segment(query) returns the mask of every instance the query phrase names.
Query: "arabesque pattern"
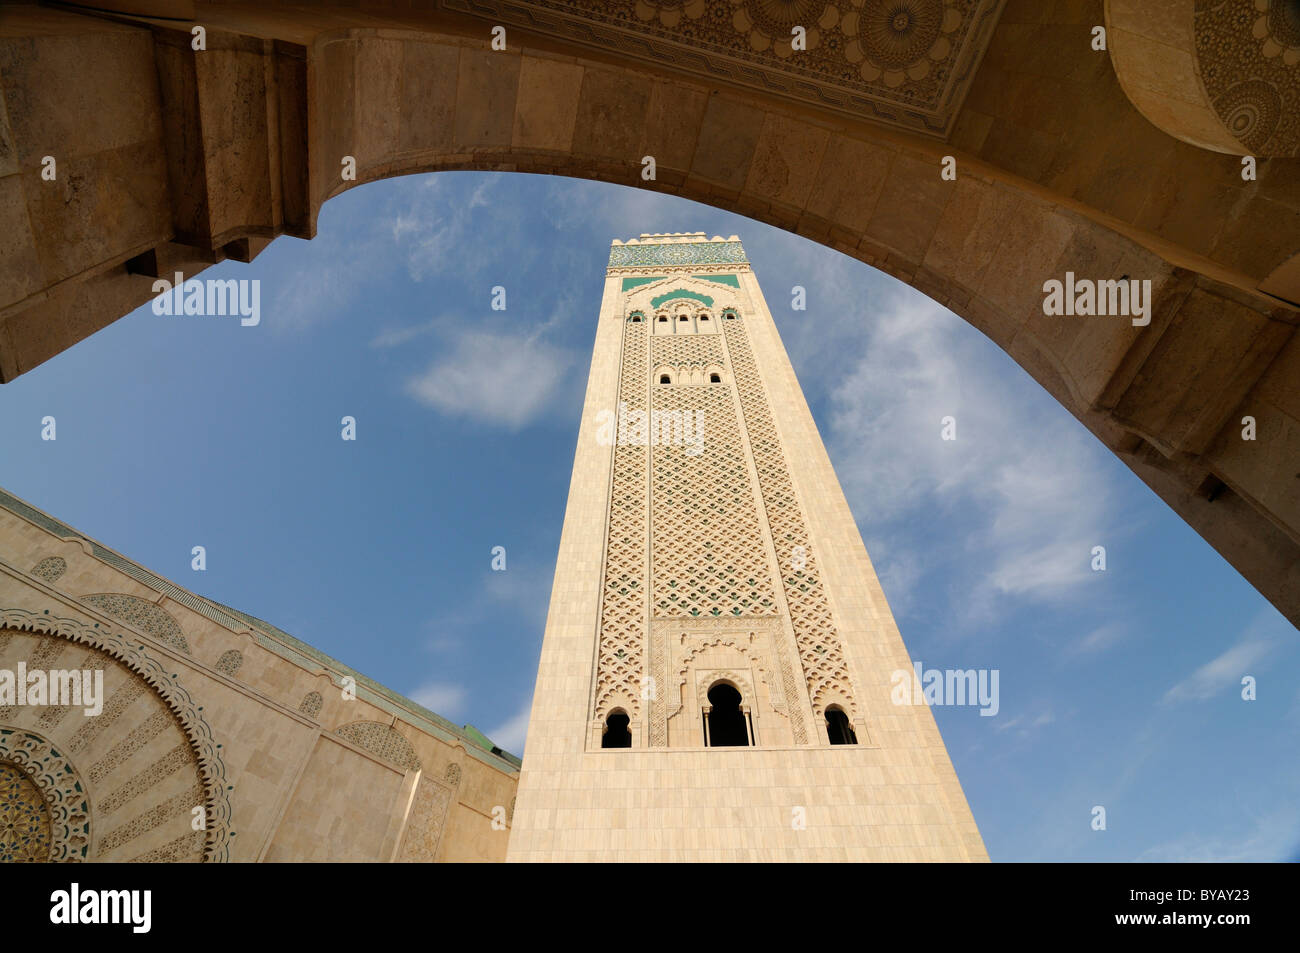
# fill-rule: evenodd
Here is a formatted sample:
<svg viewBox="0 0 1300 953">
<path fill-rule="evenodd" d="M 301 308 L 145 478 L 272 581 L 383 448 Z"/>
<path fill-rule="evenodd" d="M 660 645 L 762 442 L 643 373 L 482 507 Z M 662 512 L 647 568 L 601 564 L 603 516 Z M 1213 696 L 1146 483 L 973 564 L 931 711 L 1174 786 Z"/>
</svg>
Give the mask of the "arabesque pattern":
<svg viewBox="0 0 1300 953">
<path fill-rule="evenodd" d="M 630 444 L 619 435 L 613 451 L 613 466 L 599 643 L 598 670 L 594 717 L 602 720 L 614 704 L 625 705 L 633 721 L 640 717 L 646 621 L 645 539 L 647 510 L 646 447 Z M 647 336 L 645 323 L 625 323 L 618 403 L 629 412 L 646 409 L 647 369 Z"/>
<path fill-rule="evenodd" d="M 786 459 L 742 320 L 722 322 L 761 489 L 763 503 L 772 535 L 812 709 L 818 717 L 824 716 L 826 706 L 835 701 L 843 705 L 852 719 L 859 715 L 844 655 L 810 542 L 806 524 L 786 463 Z"/>
</svg>

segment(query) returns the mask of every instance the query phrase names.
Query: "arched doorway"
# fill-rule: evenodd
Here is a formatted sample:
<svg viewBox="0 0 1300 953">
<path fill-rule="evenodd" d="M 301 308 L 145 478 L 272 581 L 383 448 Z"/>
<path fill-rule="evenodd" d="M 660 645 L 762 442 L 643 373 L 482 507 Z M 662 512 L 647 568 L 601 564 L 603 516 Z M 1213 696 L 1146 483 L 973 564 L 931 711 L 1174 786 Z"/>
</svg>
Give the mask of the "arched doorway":
<svg viewBox="0 0 1300 953">
<path fill-rule="evenodd" d="M 741 693 L 732 685 L 721 681 L 714 684 L 707 693 L 709 709 L 705 715 L 706 723 L 706 740 L 709 747 L 733 747 L 748 746 L 752 744 L 752 735 L 748 713 L 743 710 Z"/>
<path fill-rule="evenodd" d="M 620 709 L 612 712 L 606 719 L 601 741 L 601 748 L 630 748 L 632 741 L 629 725 L 630 720 L 628 715 Z"/>
<path fill-rule="evenodd" d="M 833 705 L 827 708 L 825 717 L 828 739 L 831 745 L 853 745 L 858 743 L 855 731 L 845 712 L 839 706 Z"/>
</svg>

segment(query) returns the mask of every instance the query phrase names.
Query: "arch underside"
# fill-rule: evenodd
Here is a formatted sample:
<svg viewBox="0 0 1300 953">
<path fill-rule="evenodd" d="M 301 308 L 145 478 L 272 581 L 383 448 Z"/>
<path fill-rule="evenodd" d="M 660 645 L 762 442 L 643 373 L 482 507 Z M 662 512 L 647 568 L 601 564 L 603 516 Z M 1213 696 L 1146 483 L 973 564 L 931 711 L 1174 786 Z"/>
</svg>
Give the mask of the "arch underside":
<svg viewBox="0 0 1300 953">
<path fill-rule="evenodd" d="M 186 27 L 101 20 L 115 42 L 111 49 L 62 37 L 58 49 L 16 62 L 11 81 L 37 88 L 61 56 L 79 55 L 132 87 L 132 116 L 110 96 L 96 106 L 121 120 L 112 146 L 61 122 L 53 125 L 88 178 L 102 179 L 118 218 L 78 197 L 68 209 L 27 198 L 42 226 L 13 260 L 34 277 L 13 280 L 0 316 L 0 377 L 14 377 L 149 298 L 154 276 L 196 272 L 226 256 L 248 261 L 276 234 L 311 237 L 320 205 L 347 188 L 399 174 L 460 169 L 513 171 L 583 177 L 676 194 L 797 232 L 908 282 L 985 333 L 1121 458 L 1291 620 L 1300 623 L 1300 393 L 1300 349 L 1287 262 L 1300 244 L 1300 199 L 1277 183 L 1295 175 L 1294 160 L 1263 160 L 1259 182 L 1241 183 L 1236 159 L 1187 146 L 1155 128 L 1126 100 L 1112 68 L 1087 50 L 1087 26 L 1105 15 L 1099 0 L 1080 16 L 1066 4 L 1045 4 L 1062 22 L 1001 20 L 946 141 L 937 136 L 855 120 L 843 110 L 820 110 L 716 76 L 705 78 L 520 30 L 506 51 L 491 51 L 480 21 L 446 15 L 425 25 L 394 13 L 351 26 L 344 10 L 318 21 L 305 14 L 283 37 L 238 4 L 211 4 L 207 59 L 195 58 Z M 1095 279 L 1150 280 L 1151 322 L 1141 327 L 1117 316 L 1055 317 L 1043 314 L 1043 282 L 1070 274 Z M 34 190 L 42 145 L 24 139 L 20 120 L 14 134 L 24 190 Z M 1187 182 L 1179 201 L 1200 208 L 1200 226 L 1170 205 L 1161 181 Z M 1075 77 L 1056 107 L 1031 98 L 1032 89 L 1058 86 Z M 998 92 L 1021 105 L 1026 125 L 1015 133 L 999 102 Z M 1259 440 L 1243 442 L 1240 420 L 1255 418 Z M 956 181 L 938 175 L 944 155 L 956 157 Z M 342 180 L 343 157 L 355 159 L 355 179 Z M 642 178 L 646 155 L 655 159 L 655 179 Z"/>
</svg>

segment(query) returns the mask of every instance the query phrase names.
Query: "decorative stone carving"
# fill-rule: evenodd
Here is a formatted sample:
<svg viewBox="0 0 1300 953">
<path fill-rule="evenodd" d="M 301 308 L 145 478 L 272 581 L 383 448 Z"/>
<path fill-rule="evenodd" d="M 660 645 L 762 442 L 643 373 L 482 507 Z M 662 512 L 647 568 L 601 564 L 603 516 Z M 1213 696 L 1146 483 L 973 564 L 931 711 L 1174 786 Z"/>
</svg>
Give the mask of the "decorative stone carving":
<svg viewBox="0 0 1300 953">
<path fill-rule="evenodd" d="M 783 684 L 773 674 L 771 665 L 760 650 L 749 644 L 748 640 L 754 628 L 762 631 L 762 626 L 752 626 L 744 629 L 707 636 L 689 642 L 677 663 L 671 688 L 679 689 L 668 694 L 669 701 L 666 705 L 666 717 L 671 718 L 681 710 L 680 688 L 685 685 L 691 665 L 701 653 L 711 648 L 726 646 L 734 649 L 747 658 L 759 672 L 759 676 L 767 686 L 773 709 L 787 715 Z M 664 629 L 656 632 L 656 637 L 666 634 L 668 630 Z M 779 629 L 779 624 L 768 631 Z"/>
<path fill-rule="evenodd" d="M 82 861 L 88 859 L 91 840 L 89 793 L 72 763 L 43 736 L 31 731 L 0 727 L 0 861 L 24 859 L 55 862 Z M 33 793 L 41 799 L 41 805 L 36 804 Z"/>
<path fill-rule="evenodd" d="M 417 786 L 401 850 L 397 859 L 401 862 L 415 862 L 430 863 L 435 860 L 448 809 L 452 799 L 451 792 L 447 787 L 428 778 L 421 778 Z"/>
<path fill-rule="evenodd" d="M 217 671 L 234 678 L 242 665 L 243 657 L 241 652 L 237 650 L 228 650 L 221 655 L 217 662 L 215 667 Z"/>
<path fill-rule="evenodd" d="M 302 698 L 298 711 L 310 718 L 316 719 L 320 712 L 322 707 L 323 701 L 322 695 L 318 692 L 313 691 L 308 693 Z"/>
<path fill-rule="evenodd" d="M 671 620 L 688 626 L 711 620 L 745 626 L 772 622 L 764 650 L 756 652 L 740 638 L 730 642 L 759 667 L 774 705 L 788 719 L 795 744 L 811 743 L 801 698 L 820 716 L 831 698 L 842 699 L 852 718 L 856 712 L 847 666 L 817 569 L 804 519 L 738 308 L 739 298 L 727 285 L 714 282 L 707 290 L 710 309 L 721 312 L 721 334 L 647 334 L 643 323 L 622 322 L 622 357 L 619 400 L 627 414 L 649 407 L 651 418 L 703 422 L 697 429 L 707 446 L 693 447 L 683 440 L 663 440 L 662 424 L 647 446 L 616 444 L 607 538 L 606 573 L 592 722 L 600 725 L 614 707 L 622 707 L 637 722 L 648 702 L 648 745 L 668 745 L 668 720 L 679 711 L 685 669 L 671 661 L 659 626 Z M 738 241 L 707 241 L 697 232 L 612 246 L 610 264 L 697 268 L 701 257 L 722 256 L 735 263 L 745 255 Z M 637 285 L 625 298 L 625 312 L 654 301 L 674 310 L 667 298 L 686 296 L 689 312 L 706 293 L 704 280 L 669 276 Z M 736 387 L 674 387 L 694 379 L 689 372 L 706 366 L 725 371 Z M 789 650 L 776 579 L 790 613 L 797 651 Z M 801 658 L 805 688 L 800 688 L 790 660 Z M 650 632 L 646 632 L 644 592 L 650 593 Z M 661 373 L 670 369 L 671 385 L 657 384 Z M 642 680 L 656 692 L 642 696 Z"/>
<path fill-rule="evenodd" d="M 1300 68 L 1300 5 L 1291 0 L 1225 0 L 1219 3 L 1198 3 L 1195 14 L 1196 55 L 1200 79 L 1226 129 L 1251 153 L 1262 156 L 1294 156 L 1300 148 Z"/>
<path fill-rule="evenodd" d="M 762 497 L 780 568 L 782 583 L 790 613 L 808 694 L 815 715 L 821 716 L 830 696 L 845 699 L 851 720 L 858 714 L 846 662 L 822 584 L 801 509 L 742 321 L 723 321 L 724 332 L 762 491 Z M 808 743 L 808 734 L 796 705 L 790 704 L 791 726 L 797 744 Z M 787 686 L 787 697 L 797 697 Z M 778 654 L 784 663 L 784 654 L 778 646 Z"/>
<path fill-rule="evenodd" d="M 382 758 L 407 770 L 421 770 L 421 764 L 408 740 L 397 731 L 393 726 L 373 721 L 358 721 L 339 727 L 335 733 Z"/>
<path fill-rule="evenodd" d="M 948 134 L 1005 0 L 703 0 L 443 0 L 447 8 L 599 49 L 601 53 L 649 61 L 655 66 L 748 85 L 787 98 L 938 136 Z M 803 49 L 794 50 L 794 28 L 802 27 Z"/>
<path fill-rule="evenodd" d="M 64 760 L 94 758 L 86 774 L 68 762 L 83 790 L 97 778 L 112 786 L 100 794 L 100 815 L 124 818 L 114 828 L 97 834 L 92 847 L 95 859 L 133 860 L 158 859 L 227 860 L 234 832 L 224 763 L 208 724 L 187 691 L 137 639 L 102 624 L 91 624 L 21 609 L 0 609 L 0 652 L 14 653 L 18 640 L 35 636 L 38 644 L 18 650 L 32 660 L 56 657 L 66 644 L 77 643 L 106 657 L 106 664 L 123 666 L 129 678 L 117 677 L 100 714 L 89 716 L 74 708 L 52 723 L 59 736 L 50 738 L 53 753 Z M 173 732 L 183 751 L 171 751 L 134 774 L 116 781 L 117 769 L 161 731 Z M 136 837 L 166 826 L 178 827 L 178 838 L 167 846 L 136 855 L 131 846 Z M 203 805 L 207 831 L 187 832 L 192 808 Z M 8 720 L 44 718 L 34 709 L 9 710 Z M 3 726 L 14 733 L 46 737 L 24 723 Z M 134 727 L 123 732 L 121 718 L 135 718 Z M 137 702 L 143 696 L 150 696 L 152 709 Z M 17 760 L 0 754 L 0 761 Z"/>
<path fill-rule="evenodd" d="M 1300 155 L 1300 5 L 1294 0 L 1106 0 L 1109 51 L 1119 81 L 1131 101 L 1153 124 L 1185 142 L 1215 151 L 1266 157 Z"/>
<path fill-rule="evenodd" d="M 702 710 L 710 705 L 707 695 L 708 691 L 719 682 L 728 682 L 742 695 L 742 708 L 754 708 L 756 704 L 756 697 L 753 685 L 749 677 L 745 673 L 732 669 L 709 669 L 696 672 L 695 689 L 695 697 Z"/>
<path fill-rule="evenodd" d="M 67 568 L 66 560 L 57 556 L 50 556 L 42 559 L 32 568 L 31 574 L 40 578 L 49 583 L 53 583 L 65 573 Z"/>
<path fill-rule="evenodd" d="M 179 624 L 175 618 L 155 604 L 135 596 L 119 593 L 101 593 L 82 596 L 82 602 L 99 610 L 105 614 L 128 624 L 146 633 L 180 651 L 189 654 L 190 650 Z"/>
<path fill-rule="evenodd" d="M 40 790 L 16 764 L 0 762 L 0 863 L 45 862 L 50 860 L 51 838 L 51 817 L 44 798 Z"/>
<path fill-rule="evenodd" d="M 633 721 L 640 718 L 645 639 L 647 588 L 645 577 L 645 530 L 647 514 L 646 448 L 618 442 L 613 449 L 613 477 L 601 609 L 594 719 L 603 721 L 612 707 L 623 706 Z M 624 323 L 619 401 L 629 412 L 646 409 L 648 337 L 645 323 Z"/>
</svg>

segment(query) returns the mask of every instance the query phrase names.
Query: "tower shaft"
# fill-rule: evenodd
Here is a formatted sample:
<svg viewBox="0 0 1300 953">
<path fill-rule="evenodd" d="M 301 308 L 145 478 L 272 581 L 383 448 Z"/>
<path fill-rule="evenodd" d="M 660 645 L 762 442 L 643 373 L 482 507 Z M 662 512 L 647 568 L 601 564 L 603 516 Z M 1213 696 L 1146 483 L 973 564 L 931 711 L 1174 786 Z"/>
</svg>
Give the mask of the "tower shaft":
<svg viewBox="0 0 1300 953">
<path fill-rule="evenodd" d="M 931 713 L 924 705 L 894 705 L 890 686 L 911 662 L 740 241 L 694 234 L 647 235 L 611 250 L 510 841 L 510 860 L 984 860 L 988 857 Z"/>
</svg>

